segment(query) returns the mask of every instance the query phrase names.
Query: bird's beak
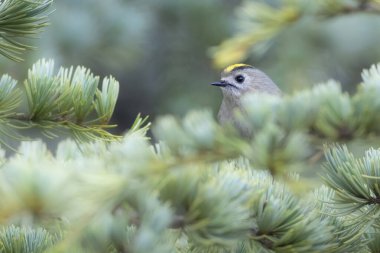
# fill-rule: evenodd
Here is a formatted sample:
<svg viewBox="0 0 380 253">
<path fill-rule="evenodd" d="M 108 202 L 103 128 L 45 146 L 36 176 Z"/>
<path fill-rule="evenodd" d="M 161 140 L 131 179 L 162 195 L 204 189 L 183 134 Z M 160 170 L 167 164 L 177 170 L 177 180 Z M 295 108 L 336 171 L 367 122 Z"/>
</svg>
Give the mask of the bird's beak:
<svg viewBox="0 0 380 253">
<path fill-rule="evenodd" d="M 228 84 L 226 81 L 222 80 L 220 81 L 211 83 L 211 85 L 216 86 L 222 87 L 226 87 Z"/>
</svg>

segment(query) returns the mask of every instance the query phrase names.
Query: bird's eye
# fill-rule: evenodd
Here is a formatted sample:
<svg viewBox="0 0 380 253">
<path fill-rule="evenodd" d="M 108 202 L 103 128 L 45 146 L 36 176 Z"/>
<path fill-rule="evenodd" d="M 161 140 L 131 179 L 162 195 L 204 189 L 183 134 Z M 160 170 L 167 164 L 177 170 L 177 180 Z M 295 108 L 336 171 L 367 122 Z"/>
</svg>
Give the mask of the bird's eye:
<svg viewBox="0 0 380 253">
<path fill-rule="evenodd" d="M 245 79 L 243 75 L 237 75 L 235 78 L 235 80 L 239 83 L 243 83 Z"/>
</svg>

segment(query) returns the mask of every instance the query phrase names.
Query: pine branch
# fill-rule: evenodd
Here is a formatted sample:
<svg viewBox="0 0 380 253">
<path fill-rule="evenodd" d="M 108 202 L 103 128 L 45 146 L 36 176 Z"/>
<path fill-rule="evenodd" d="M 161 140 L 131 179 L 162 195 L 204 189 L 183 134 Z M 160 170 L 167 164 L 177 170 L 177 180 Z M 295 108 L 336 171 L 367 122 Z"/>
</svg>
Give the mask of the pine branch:
<svg viewBox="0 0 380 253">
<path fill-rule="evenodd" d="M 121 137 L 110 134 L 107 130 L 116 126 L 108 124 L 115 107 L 119 89 L 119 83 L 112 77 L 105 77 L 101 89 L 98 88 L 99 81 L 99 77 L 95 76 L 87 69 L 83 67 L 77 67 L 75 71 L 72 66 L 70 69 L 61 68 L 57 74 L 54 70 L 54 61 L 39 60 L 28 73 L 28 77 L 24 83 L 29 112 L 20 112 L 19 109 L 21 103 L 22 91 L 16 86 L 17 82 L 5 74 L 0 80 L 0 125 L 2 126 L 0 136 L 8 136 L 17 139 L 22 139 L 20 132 L 21 130 L 34 127 L 39 127 L 47 137 L 52 138 L 56 137 L 56 133 L 63 130 L 71 132 L 78 141 L 98 140 L 117 140 Z"/>
<path fill-rule="evenodd" d="M 181 252 L 216 252 L 220 251 L 237 252 L 273 251 L 278 252 L 341 252 L 356 245 L 364 245 L 347 236 L 362 233 L 353 226 L 347 226 L 343 221 L 323 218 L 326 213 L 311 212 L 308 204 L 297 198 L 281 183 L 276 183 L 268 173 L 255 171 L 249 163 L 243 160 L 227 162 L 211 165 L 206 161 L 168 167 L 164 170 L 157 171 L 155 166 L 166 163 L 172 158 L 162 150 L 158 155 L 154 152 L 143 132 L 135 129 L 133 132 L 126 135 L 122 142 L 116 142 L 109 145 L 102 143 L 83 144 L 80 148 L 71 141 L 60 144 L 56 156 L 53 156 L 41 142 L 23 143 L 16 156 L 3 162 L 0 178 L 0 191 L 3 205 L 0 206 L 0 217 L 4 220 L 21 218 L 27 215 L 33 221 L 44 220 L 54 217 L 62 217 L 71 221 L 66 230 L 64 238 L 55 244 L 50 252 L 71 252 L 78 247 L 94 252 L 105 252 L 110 245 L 127 252 L 173 252 L 174 244 L 178 236 L 166 238 L 174 229 L 178 229 L 185 233 L 187 242 L 194 251 L 186 250 Z M 131 223 L 136 225 L 132 230 L 126 229 Z M 341 227 L 348 234 L 342 234 Z M 173 226 L 170 233 L 167 228 Z M 136 125 L 140 124 L 141 120 L 137 120 Z"/>
<path fill-rule="evenodd" d="M 211 49 L 216 67 L 221 68 L 237 62 L 244 61 L 252 50 L 262 53 L 269 48 L 270 42 L 289 27 L 303 21 L 306 17 L 315 19 L 316 22 L 330 19 L 338 16 L 361 12 L 376 14 L 380 14 L 380 2 L 377 0 L 356 0 L 352 1 L 338 0 L 323 0 L 317 1 L 302 0 L 298 1 L 278 1 L 276 5 L 271 2 L 249 1 L 244 1 L 237 9 L 236 13 L 237 27 L 238 33 L 223 42 L 218 46 Z"/>
<path fill-rule="evenodd" d="M 56 240 L 53 236 L 48 233 L 45 229 L 40 228 L 36 229 L 26 228 L 21 228 L 11 225 L 11 226 L 0 229 L 0 247 L 2 252 L 17 253 L 42 252 L 51 247 Z"/>
<path fill-rule="evenodd" d="M 29 37 L 41 32 L 43 28 L 47 26 L 48 24 L 46 13 L 52 2 L 52 0 L 36 0 L 32 1 L 26 0 L 4 0 L 0 2 L 0 54 L 14 61 L 22 61 L 19 55 L 24 51 L 32 49 L 34 48 L 22 42 L 22 38 Z"/>
<path fill-rule="evenodd" d="M 335 191 L 335 195 L 334 202 L 337 207 L 341 206 L 341 214 L 353 213 L 357 211 L 363 213 L 367 213 L 369 217 L 368 220 L 362 219 L 362 223 L 369 222 L 374 222 L 374 219 L 378 219 L 380 207 L 379 205 L 380 193 L 379 183 L 380 165 L 379 161 L 380 153 L 376 150 L 369 150 L 363 159 L 355 159 L 353 155 L 348 151 L 346 147 L 334 147 L 326 151 L 326 161 L 327 159 L 325 181 L 329 187 Z M 348 203 L 355 205 L 347 205 Z"/>
<path fill-rule="evenodd" d="M 314 192 L 313 196 L 309 196 L 311 200 L 310 211 L 316 213 L 321 223 L 324 223 L 332 229 L 333 238 L 330 242 L 336 244 L 336 249 L 332 252 L 345 252 L 349 251 L 354 252 L 360 252 L 360 250 L 366 248 L 366 246 L 370 241 L 366 235 L 368 230 L 363 223 L 362 225 L 360 219 L 356 219 L 351 215 L 339 215 L 340 210 L 336 208 L 338 206 L 332 205 L 332 201 L 336 198 L 334 190 L 325 186 L 323 186 Z"/>
</svg>

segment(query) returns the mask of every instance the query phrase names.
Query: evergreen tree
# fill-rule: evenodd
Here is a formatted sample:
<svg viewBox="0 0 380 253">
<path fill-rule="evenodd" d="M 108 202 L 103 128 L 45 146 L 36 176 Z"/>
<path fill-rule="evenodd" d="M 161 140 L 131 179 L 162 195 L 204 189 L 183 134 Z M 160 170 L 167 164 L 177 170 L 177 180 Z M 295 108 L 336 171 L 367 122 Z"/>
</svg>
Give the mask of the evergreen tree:
<svg viewBox="0 0 380 253">
<path fill-rule="evenodd" d="M 115 136 L 107 132 L 118 94 L 118 82 L 112 77 L 104 78 L 99 89 L 99 78 L 83 67 L 54 69 L 53 60 L 39 60 L 29 71 L 23 89 L 18 88 L 17 81 L 4 74 L 0 80 L 0 125 L 2 140 L 0 179 L 0 252 L 179 252 L 378 252 L 380 248 L 379 238 L 380 214 L 380 150 L 369 148 L 363 157 L 357 158 L 344 143 L 380 135 L 379 101 L 380 89 L 380 64 L 362 72 L 363 81 L 354 95 L 342 92 L 339 82 L 331 81 L 308 90 L 284 97 L 250 96 L 244 100 L 245 114 L 236 115 L 255 132 L 251 139 L 242 139 L 233 127 L 220 127 L 210 111 L 192 111 L 181 120 L 171 116 L 164 116 L 152 125 L 152 131 L 157 143 L 153 143 L 147 135 L 150 125 L 146 118 L 138 117 L 125 136 Z M 19 51 L 28 48 L 15 38 L 38 32 L 46 23 L 45 15 L 52 1 L 5 0 L 0 2 L 1 30 L 0 48 L 3 55 L 17 61 Z M 50 151 L 42 141 L 26 140 L 22 130 L 34 127 L 40 127 L 48 137 L 55 137 L 62 129 L 72 131 L 74 139 L 60 142 L 55 152 Z M 314 1 L 327 10 L 330 16 L 346 10 L 341 8 L 378 10 L 379 1 L 325 1 Z M 297 194 L 309 181 L 302 173 L 309 167 L 316 167 L 324 182 L 310 193 Z M 23 140 L 16 153 L 10 157 L 5 156 L 6 136 Z M 326 160 L 322 166 L 310 164 L 323 143 Z M 273 17 L 270 7 L 262 5 L 254 14 L 266 18 Z M 284 1 L 284 8 L 294 8 L 305 1 Z M 27 101 L 27 112 L 19 108 L 24 94 Z M 277 17 L 287 16 L 288 11 Z"/>
</svg>

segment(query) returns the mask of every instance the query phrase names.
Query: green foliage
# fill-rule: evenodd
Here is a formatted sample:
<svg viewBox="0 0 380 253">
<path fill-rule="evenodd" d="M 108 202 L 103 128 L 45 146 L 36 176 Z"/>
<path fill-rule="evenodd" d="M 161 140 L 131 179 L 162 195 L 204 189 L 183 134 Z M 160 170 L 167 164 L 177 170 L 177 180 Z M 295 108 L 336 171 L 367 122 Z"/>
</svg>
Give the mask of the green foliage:
<svg viewBox="0 0 380 253">
<path fill-rule="evenodd" d="M 143 118 L 139 117 L 121 141 L 108 143 L 101 141 L 78 145 L 70 140 L 60 143 L 56 154 L 52 154 L 42 142 L 23 142 L 16 154 L 8 159 L 3 156 L 0 174 L 0 193 L 2 200 L 0 207 L 0 218 L 3 222 L 38 227 L 48 226 L 53 239 L 44 245 L 51 245 L 48 252 L 284 252 L 370 252 L 378 246 L 371 240 L 377 236 L 379 216 L 378 204 L 379 150 L 369 150 L 363 159 L 356 159 L 345 147 L 335 146 L 326 149 L 327 161 L 323 177 L 326 186 L 305 198 L 294 194 L 291 190 L 299 181 L 289 174 L 290 170 L 308 167 L 308 158 L 313 149 L 312 141 L 347 140 L 379 133 L 376 115 L 378 101 L 368 101 L 368 96 L 378 96 L 379 67 L 375 66 L 363 73 L 363 83 L 352 97 L 342 92 L 337 82 L 331 81 L 291 96 L 280 97 L 252 96 L 244 100 L 245 111 L 237 114 L 240 120 L 252 128 L 254 134 L 251 139 L 243 139 L 232 126 L 220 127 L 209 111 L 190 112 L 182 121 L 170 116 L 161 117 L 153 126 L 154 137 L 161 141 L 153 146 L 146 135 L 149 126 Z M 31 110 L 28 119 L 35 122 L 53 121 L 57 116 L 66 117 L 76 124 L 85 116 L 97 112 L 110 110 L 115 100 L 113 95 L 117 88 L 110 88 L 113 79 L 104 80 L 106 92 L 93 92 L 99 80 L 82 67 L 77 70 L 63 69 L 55 74 L 52 62 L 40 61 L 31 70 L 25 84 Z M 94 102 L 89 114 L 87 101 L 75 104 L 78 99 L 99 99 L 108 94 L 110 101 Z M 362 113 L 364 105 L 375 108 Z M 25 247 L 24 243 L 20 242 L 14 247 Z M 306 106 L 301 106 L 305 101 L 312 101 Z M 96 111 L 96 105 L 105 108 Z M 79 91 L 80 85 L 88 85 Z M 8 78 L 9 85 L 15 84 Z M 38 85 L 46 85 L 44 90 Z M 310 112 L 316 112 L 313 118 Z M 53 96 L 57 99 L 49 100 Z"/>
<path fill-rule="evenodd" d="M 5 74 L 1 77 L 0 82 L 0 107 L 1 109 L 0 114 L 2 115 L 6 115 L 10 113 L 16 109 L 21 102 L 21 96 L 22 94 L 20 90 L 16 88 L 17 81 L 12 79 L 11 77 Z"/>
<path fill-rule="evenodd" d="M 334 244 L 331 251 L 334 252 L 361 252 L 361 250 L 366 249 L 366 246 L 373 242 L 367 237 L 372 236 L 376 236 L 375 233 L 369 235 L 367 231 L 363 230 L 363 226 L 358 225 L 355 219 L 352 219 L 350 215 L 341 215 L 337 213 L 335 207 L 331 205 L 331 201 L 334 197 L 336 193 L 334 190 L 325 186 L 322 186 L 314 192 L 313 196 L 310 196 L 313 200 L 309 211 L 314 212 L 316 211 L 319 218 L 319 222 L 325 224 L 330 227 L 330 232 L 332 235 L 330 243 Z"/>
<path fill-rule="evenodd" d="M 103 143 L 82 144 L 80 152 L 75 142 L 67 141 L 60 144 L 56 155 L 51 154 L 41 142 L 24 142 L 16 155 L 3 161 L 1 173 L 0 193 L 3 198 L 0 210 L 2 220 L 41 226 L 47 222 L 60 223 L 59 227 L 51 228 L 52 236 L 47 238 L 44 246 L 53 244 L 48 252 L 174 252 L 355 252 L 360 248 L 364 249 L 369 241 L 364 239 L 377 235 L 372 232 L 365 233 L 368 222 L 363 225 L 357 224 L 357 220 L 364 221 L 357 211 L 337 213 L 341 207 L 332 203 L 341 192 L 341 188 L 321 189 L 316 195 L 313 203 L 294 195 L 285 184 L 274 180 L 268 173 L 255 170 L 247 160 L 242 159 L 210 164 L 205 157 L 191 163 L 187 162 L 173 167 L 167 160 L 173 159 L 173 154 L 156 153 L 151 149 L 143 132 L 135 128 L 135 132 L 129 132 L 121 143 L 114 142 L 108 147 Z M 355 206 L 355 199 L 346 199 L 346 206 Z M 15 247 L 25 247 L 23 242 L 15 242 Z M 182 157 L 176 157 L 180 160 L 187 161 Z M 335 152 L 345 152 L 337 148 Z M 370 225 L 377 224 L 375 219 Z M 373 243 L 368 247 L 377 247 Z"/>
<path fill-rule="evenodd" d="M 7 136 L 19 139 L 23 138 L 20 134 L 14 131 L 18 128 L 23 128 L 40 127 L 46 136 L 51 137 L 57 136 L 55 133 L 59 128 L 71 131 L 77 140 L 82 141 L 99 139 L 108 140 L 114 140 L 120 138 L 111 134 L 104 129 L 106 129 L 114 126 L 108 124 L 115 107 L 119 89 L 119 83 L 112 77 L 104 77 L 102 87 L 98 89 L 99 83 L 99 77 L 92 74 L 89 69 L 82 67 L 72 68 L 61 68 L 56 74 L 54 68 L 54 62 L 51 60 L 46 60 L 42 59 L 33 65 L 33 66 L 28 72 L 28 76 L 24 83 L 24 88 L 28 104 L 28 112 L 24 113 L 20 111 L 21 104 L 22 90 L 17 87 L 17 82 L 7 75 L 3 75 L 0 80 L 0 127 L 2 134 L 2 140 Z"/>
<path fill-rule="evenodd" d="M 21 253 L 42 252 L 52 246 L 57 239 L 55 238 L 42 228 L 34 229 L 24 227 L 22 228 L 11 225 L 5 228 L 3 227 L 0 232 L 0 252 L 5 253 Z"/>
<path fill-rule="evenodd" d="M 360 222 L 364 223 L 377 223 L 379 214 L 378 206 L 377 206 L 379 195 L 379 170 L 380 166 L 378 150 L 370 150 L 366 152 L 366 156 L 362 159 L 355 159 L 353 155 L 345 148 L 339 148 L 339 147 L 329 151 L 326 155 L 327 161 L 326 170 L 327 170 L 325 182 L 332 188 L 337 193 L 333 199 L 335 208 L 340 210 L 341 214 L 349 213 L 353 213 L 361 217 Z M 347 203 L 354 203 L 354 205 L 347 205 Z"/>
<path fill-rule="evenodd" d="M 41 32 L 42 28 L 48 25 L 47 17 L 44 15 L 52 3 L 52 0 L 35 0 L 31 1 L 27 0 L 4 0 L 0 2 L 0 54 L 14 61 L 22 61 L 19 55 L 24 51 L 34 48 L 24 43 L 21 38 L 29 37 Z"/>
<path fill-rule="evenodd" d="M 114 111 L 114 110 L 119 92 L 119 86 L 117 85 L 113 85 L 118 82 L 111 76 L 112 77 L 107 77 L 103 79 L 102 86 L 101 90 L 97 89 L 96 92 L 95 109 L 97 113 L 99 116 L 99 121 L 104 123 L 108 123 L 110 120 Z"/>
<path fill-rule="evenodd" d="M 225 41 L 212 50 L 215 65 L 220 68 L 236 62 L 244 61 L 252 49 L 262 52 L 268 49 L 271 42 L 280 34 L 285 32 L 288 28 L 311 18 L 316 22 L 344 14 L 359 12 L 366 12 L 379 13 L 380 9 L 380 2 L 377 0 L 324 0 L 317 1 L 301 0 L 285 0 L 265 1 L 245 0 L 237 9 L 237 33 L 231 38 Z"/>
<path fill-rule="evenodd" d="M 4 150 L 0 149 L 0 220 L 3 226 L 0 230 L 0 252 L 131 252 L 135 253 L 196 252 L 269 252 L 332 252 L 378 252 L 380 187 L 380 150 L 369 149 L 363 158 L 356 158 L 345 145 L 325 145 L 326 161 L 322 172 L 323 184 L 312 194 L 296 194 L 293 190 L 308 180 L 293 171 L 310 167 L 309 160 L 319 142 L 340 142 L 380 135 L 379 122 L 380 64 L 362 72 L 363 82 L 354 96 L 343 92 L 338 82 L 331 81 L 293 95 L 277 97 L 251 95 L 243 100 L 244 111 L 236 112 L 237 120 L 252 130 L 253 136 L 244 139 L 233 126 L 222 127 L 215 120 L 211 112 L 206 110 L 189 112 L 182 120 L 170 115 L 159 118 L 153 126 L 154 145 L 147 134 L 150 126 L 146 118 L 138 116 L 129 131 L 121 138 L 106 132 L 116 103 L 120 84 L 112 77 L 105 77 L 100 88 L 100 79 L 84 67 L 60 68 L 56 73 L 53 60 L 39 60 L 29 71 L 22 90 L 17 86 L 17 82 L 7 75 L 0 77 L 0 131 L 4 137 L 24 138 L 18 134 L 24 129 L 38 126 L 48 136 L 55 136 L 61 129 L 71 131 L 76 139 L 60 142 L 55 154 L 41 141 L 24 141 L 13 155 L 6 156 Z M 343 12 L 362 10 L 376 10 L 379 1 L 316 1 L 309 5 L 304 1 L 283 1 L 278 9 L 260 2 L 246 7 L 247 13 L 253 12 L 253 22 L 260 36 L 253 33 L 239 41 L 244 44 L 234 57 L 244 55 L 251 41 L 264 42 L 307 13 L 327 17 Z M 50 2 L 21 2 L 25 4 L 43 4 L 35 13 L 39 14 Z M 27 112 L 19 112 L 24 92 L 27 102 Z M 1 1 L 2 6 L 12 2 Z M 81 140 L 93 141 L 78 144 Z"/>
</svg>

